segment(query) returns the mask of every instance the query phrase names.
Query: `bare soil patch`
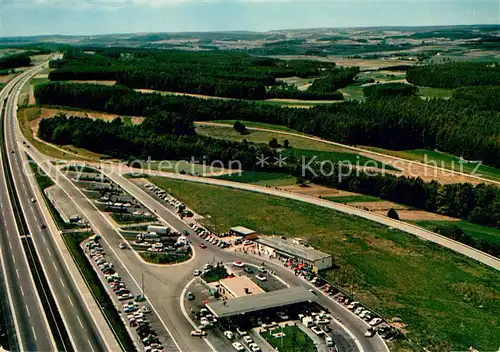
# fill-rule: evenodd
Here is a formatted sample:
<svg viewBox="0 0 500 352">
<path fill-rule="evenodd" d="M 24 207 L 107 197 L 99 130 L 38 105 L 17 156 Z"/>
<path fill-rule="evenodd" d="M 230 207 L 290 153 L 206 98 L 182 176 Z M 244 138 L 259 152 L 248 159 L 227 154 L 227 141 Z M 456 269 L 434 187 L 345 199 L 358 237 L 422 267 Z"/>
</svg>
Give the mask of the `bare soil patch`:
<svg viewBox="0 0 500 352">
<path fill-rule="evenodd" d="M 279 187 L 280 189 L 295 193 L 309 196 L 314 197 L 326 197 L 345 196 L 349 196 L 358 195 L 355 193 L 349 192 L 326 187 L 313 184 L 310 184 L 305 187 L 301 187 L 300 185 L 296 185 Z"/>
<path fill-rule="evenodd" d="M 397 210 L 400 220 L 407 221 L 429 220 L 430 221 L 458 221 L 460 220 L 455 218 L 420 210 Z M 382 210 L 373 212 L 382 215 L 387 215 L 387 211 L 380 211 Z"/>
<path fill-rule="evenodd" d="M 372 211 L 386 211 L 391 208 L 393 208 L 397 210 L 404 210 L 408 209 L 408 207 L 404 205 L 399 204 L 388 201 L 377 201 L 373 202 L 353 202 L 349 203 L 349 205 L 365 209 Z"/>
</svg>

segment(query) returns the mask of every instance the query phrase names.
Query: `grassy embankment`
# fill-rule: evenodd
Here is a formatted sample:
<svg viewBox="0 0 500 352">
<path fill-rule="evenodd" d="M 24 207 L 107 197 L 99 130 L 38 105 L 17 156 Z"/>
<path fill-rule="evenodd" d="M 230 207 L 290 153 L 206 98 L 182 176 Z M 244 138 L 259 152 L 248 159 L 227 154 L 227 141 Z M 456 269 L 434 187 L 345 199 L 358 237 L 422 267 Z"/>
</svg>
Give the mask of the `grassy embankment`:
<svg viewBox="0 0 500 352">
<path fill-rule="evenodd" d="M 325 199 L 335 202 L 340 203 L 344 203 L 365 202 L 374 202 L 381 201 L 381 199 L 376 197 L 365 195 L 356 195 L 352 196 L 344 196 L 334 197 L 336 196 L 329 197 L 325 197 Z"/>
<path fill-rule="evenodd" d="M 498 272 L 463 256 L 434 244 L 372 222 L 308 204 L 255 193 L 220 187 L 152 177 L 152 181 L 172 194 L 200 214 L 211 214 L 204 221 L 213 228 L 215 220 L 219 229 L 223 230 L 236 225 L 240 225 L 255 229 L 260 233 L 305 238 L 313 245 L 331 254 L 338 269 L 327 273 L 327 277 L 363 302 L 388 318 L 399 317 L 407 326 L 407 340 L 395 343 L 392 347 L 396 350 L 412 349 L 417 350 L 424 346 L 432 350 L 467 350 L 471 345 L 481 350 L 495 350 L 500 343 L 499 316 L 495 313 L 500 310 L 500 276 Z"/>
</svg>

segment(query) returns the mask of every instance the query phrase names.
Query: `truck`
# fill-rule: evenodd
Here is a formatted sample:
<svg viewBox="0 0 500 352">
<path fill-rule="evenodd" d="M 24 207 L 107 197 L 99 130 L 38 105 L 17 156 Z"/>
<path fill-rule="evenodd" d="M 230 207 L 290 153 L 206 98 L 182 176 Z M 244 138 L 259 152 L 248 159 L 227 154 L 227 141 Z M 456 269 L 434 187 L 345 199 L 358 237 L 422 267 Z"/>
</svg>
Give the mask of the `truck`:
<svg viewBox="0 0 500 352">
<path fill-rule="evenodd" d="M 302 319 L 302 324 L 307 327 L 308 327 L 312 326 L 314 321 L 312 317 L 307 316 Z"/>
<path fill-rule="evenodd" d="M 147 228 L 147 232 L 152 233 L 150 232 L 154 232 L 160 235 L 165 235 L 169 234 L 170 230 L 167 226 L 163 226 L 149 225 Z"/>
</svg>

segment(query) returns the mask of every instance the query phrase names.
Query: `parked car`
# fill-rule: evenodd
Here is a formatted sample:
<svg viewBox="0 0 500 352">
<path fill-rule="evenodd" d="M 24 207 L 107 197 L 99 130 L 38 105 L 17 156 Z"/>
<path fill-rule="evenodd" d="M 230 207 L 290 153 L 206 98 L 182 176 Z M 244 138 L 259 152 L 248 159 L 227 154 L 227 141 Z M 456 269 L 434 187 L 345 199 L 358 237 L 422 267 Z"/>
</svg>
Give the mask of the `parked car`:
<svg viewBox="0 0 500 352">
<path fill-rule="evenodd" d="M 197 269 L 193 272 L 194 277 L 195 276 L 197 276 L 201 275 L 201 271 Z"/>
<path fill-rule="evenodd" d="M 232 340 L 234 337 L 234 333 L 228 330 L 229 331 L 224 331 L 224 335 L 227 339 Z"/>
<path fill-rule="evenodd" d="M 260 347 L 255 343 L 251 343 L 250 342 L 249 347 L 252 352 L 256 352 L 261 351 Z"/>
<path fill-rule="evenodd" d="M 372 319 L 369 323 L 370 326 L 375 326 L 381 323 L 382 321 L 382 319 L 377 317 L 377 318 Z"/>
<path fill-rule="evenodd" d="M 311 329 L 315 334 L 319 336 L 324 334 L 324 331 L 318 327 L 317 326 L 313 326 Z"/>
<path fill-rule="evenodd" d="M 244 342 L 248 344 L 253 343 L 253 339 L 250 336 L 246 335 L 244 336 L 243 337 Z"/>
<path fill-rule="evenodd" d="M 192 292 L 188 292 L 186 296 L 189 301 L 193 301 L 195 298 L 194 294 Z"/>
<path fill-rule="evenodd" d="M 192 331 L 191 332 L 191 336 L 206 336 L 207 334 L 207 332 L 203 330 L 194 330 Z"/>
<path fill-rule="evenodd" d="M 204 243 L 200 243 L 199 247 L 203 249 L 207 248 L 207 247 Z"/>
<path fill-rule="evenodd" d="M 258 274 L 254 276 L 260 281 L 266 281 L 267 279 L 267 277 L 261 274 Z"/>
<path fill-rule="evenodd" d="M 289 318 L 288 315 L 285 315 L 287 314 L 281 311 L 280 311 L 276 313 L 278 317 L 285 321 L 286 320 L 290 319 Z"/>
<path fill-rule="evenodd" d="M 233 266 L 241 268 L 244 267 L 244 263 L 240 261 L 235 261 L 234 263 L 233 261 Z"/>
<path fill-rule="evenodd" d="M 245 347 L 239 342 L 235 342 L 233 343 L 232 344 L 233 348 L 237 351 L 245 351 Z"/>
</svg>

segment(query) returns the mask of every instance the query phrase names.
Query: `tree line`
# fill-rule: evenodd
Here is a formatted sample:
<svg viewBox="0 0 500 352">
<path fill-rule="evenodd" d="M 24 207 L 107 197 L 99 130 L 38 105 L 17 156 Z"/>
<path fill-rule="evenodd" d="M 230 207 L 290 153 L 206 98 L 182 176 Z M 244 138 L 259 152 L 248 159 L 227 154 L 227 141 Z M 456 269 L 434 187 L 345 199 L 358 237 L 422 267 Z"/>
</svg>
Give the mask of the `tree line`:
<svg viewBox="0 0 500 352">
<path fill-rule="evenodd" d="M 309 109 L 298 109 L 259 104 L 242 101 L 228 101 L 212 99 L 200 99 L 182 96 L 139 93 L 125 87 L 84 84 L 69 84 L 52 83 L 37 86 L 35 94 L 40 104 L 69 106 L 135 116 L 149 116 L 158 111 L 175 113 L 188 124 L 195 120 L 205 121 L 214 120 L 231 120 L 252 121 L 280 125 L 337 142 L 354 145 L 368 145 L 397 150 L 424 148 L 436 149 L 472 160 L 481 160 L 486 164 L 500 167 L 500 143 L 496 137 L 500 134 L 500 123 L 498 123 L 498 112 L 483 109 L 495 103 L 495 93 L 487 94 L 480 103 L 467 102 L 459 97 L 448 100 L 423 100 L 415 96 L 400 96 L 369 99 L 365 102 L 348 102 L 319 105 Z"/>
<path fill-rule="evenodd" d="M 9 56 L 0 57 L 0 69 L 4 70 L 5 69 L 11 69 L 25 66 L 29 66 L 31 63 L 31 59 L 29 55 L 29 53 L 17 53 L 19 54 L 7 55 Z"/>
<path fill-rule="evenodd" d="M 456 88 L 468 86 L 487 86 L 500 84 L 500 66 L 496 63 L 453 62 L 448 63 L 423 65 L 421 66 L 415 66 L 408 69 L 406 77 L 409 82 L 415 85 L 442 88 Z"/>
</svg>

